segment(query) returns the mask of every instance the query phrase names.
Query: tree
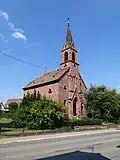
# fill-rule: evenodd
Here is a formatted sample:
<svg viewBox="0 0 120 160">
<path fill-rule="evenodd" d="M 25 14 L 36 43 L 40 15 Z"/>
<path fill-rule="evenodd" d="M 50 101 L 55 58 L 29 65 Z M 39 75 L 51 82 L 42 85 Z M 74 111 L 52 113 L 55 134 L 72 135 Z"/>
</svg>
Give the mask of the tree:
<svg viewBox="0 0 120 160">
<path fill-rule="evenodd" d="M 29 121 L 30 117 L 29 119 L 30 115 L 30 106 L 20 105 L 14 116 L 13 122 L 15 127 L 18 128 L 23 128 L 23 134 L 26 126 L 27 128 L 27 124 L 28 124 L 30 120 Z"/>
<path fill-rule="evenodd" d="M 15 105 L 12 104 L 12 110 L 10 111 L 14 111 L 16 112 L 12 112 L 12 117 L 14 126 L 17 127 L 23 128 L 23 133 L 24 131 L 24 129 L 27 127 L 31 129 L 52 129 L 56 127 L 60 127 L 62 126 L 62 122 L 66 116 L 67 114 L 67 108 L 62 105 L 58 103 L 51 100 L 49 100 L 45 97 L 41 97 L 40 93 L 38 92 L 37 96 L 36 94 L 36 90 L 33 95 L 27 94 L 26 96 L 24 95 L 22 103 L 20 104 L 18 109 L 17 110 L 13 110 L 13 108 L 16 108 Z"/>
<path fill-rule="evenodd" d="M 10 103 L 9 106 L 8 110 L 9 108 L 9 112 L 15 112 L 18 108 L 18 104 L 16 103 Z"/>
<path fill-rule="evenodd" d="M 16 117 L 16 113 L 18 109 L 18 104 L 16 103 L 10 103 L 8 108 L 8 112 L 6 113 L 6 117 L 12 119 L 13 121 L 13 127 L 14 125 L 14 120 Z"/>
<path fill-rule="evenodd" d="M 116 90 L 107 88 L 107 87 L 103 85 L 101 86 L 92 86 L 92 84 L 87 92 L 86 97 L 87 101 L 86 108 L 88 116 L 88 117 L 99 118 L 103 120 L 103 121 L 107 121 L 116 122 L 120 121 L 120 94 L 117 93 Z"/>
<path fill-rule="evenodd" d="M 32 119 L 32 123 L 34 123 L 36 127 L 40 129 L 44 129 L 51 128 L 51 129 L 57 127 L 61 127 L 57 125 L 59 124 L 57 123 L 60 123 L 61 119 L 64 118 L 67 113 L 66 107 L 63 106 L 51 100 L 43 99 L 45 100 L 36 101 L 36 102 L 31 104 L 30 110 L 30 114 L 31 118 L 29 119 Z"/>
</svg>

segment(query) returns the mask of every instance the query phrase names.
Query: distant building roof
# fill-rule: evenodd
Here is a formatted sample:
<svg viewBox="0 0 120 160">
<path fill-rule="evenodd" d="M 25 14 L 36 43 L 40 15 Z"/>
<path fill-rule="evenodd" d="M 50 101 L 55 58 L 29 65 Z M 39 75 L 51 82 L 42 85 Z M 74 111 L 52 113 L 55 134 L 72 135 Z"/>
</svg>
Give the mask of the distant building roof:
<svg viewBox="0 0 120 160">
<path fill-rule="evenodd" d="M 55 70 L 47 73 L 35 79 L 26 86 L 23 88 L 23 90 L 28 89 L 33 87 L 34 88 L 36 86 L 41 86 L 45 85 L 49 83 L 53 83 L 53 82 L 58 80 L 69 70 L 69 66 L 68 68 L 60 69 Z"/>
<path fill-rule="evenodd" d="M 22 101 L 22 99 L 8 99 L 5 105 L 5 106 L 10 104 L 11 103 L 15 103 L 20 104 Z"/>
</svg>

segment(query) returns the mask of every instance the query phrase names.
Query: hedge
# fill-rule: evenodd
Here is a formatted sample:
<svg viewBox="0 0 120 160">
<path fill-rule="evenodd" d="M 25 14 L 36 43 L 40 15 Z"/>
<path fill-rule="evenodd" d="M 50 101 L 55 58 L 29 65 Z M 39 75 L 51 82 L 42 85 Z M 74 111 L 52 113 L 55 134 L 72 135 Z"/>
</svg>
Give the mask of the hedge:
<svg viewBox="0 0 120 160">
<path fill-rule="evenodd" d="M 69 122 L 71 126 L 75 126 L 88 125 L 102 125 L 102 120 L 101 119 L 93 118 L 95 119 L 91 118 L 74 118 L 70 119 L 70 122 Z"/>
</svg>

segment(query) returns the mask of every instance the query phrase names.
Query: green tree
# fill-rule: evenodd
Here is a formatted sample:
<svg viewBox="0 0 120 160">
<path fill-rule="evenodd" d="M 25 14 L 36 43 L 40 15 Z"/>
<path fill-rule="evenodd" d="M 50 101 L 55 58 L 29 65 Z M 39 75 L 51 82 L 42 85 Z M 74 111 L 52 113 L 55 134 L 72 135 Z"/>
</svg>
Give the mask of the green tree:
<svg viewBox="0 0 120 160">
<path fill-rule="evenodd" d="M 8 108 L 8 112 L 5 114 L 7 118 L 9 118 L 13 120 L 13 128 L 14 126 L 14 120 L 16 117 L 16 113 L 18 109 L 18 104 L 16 103 L 10 103 Z"/>
<path fill-rule="evenodd" d="M 23 134 L 25 129 L 26 128 L 28 123 L 29 123 L 30 119 L 30 106 L 20 105 L 14 117 L 14 124 L 16 128 L 23 128 Z"/>
<path fill-rule="evenodd" d="M 35 124 L 38 124 L 36 125 L 39 129 L 42 128 L 40 129 L 52 128 L 50 129 L 57 127 L 57 126 L 56 122 L 60 122 L 62 118 L 64 118 L 67 113 L 66 108 L 63 106 L 55 102 L 54 102 L 51 100 L 43 99 L 45 100 L 37 101 L 33 104 L 31 104 L 31 108 L 30 110 L 32 122 Z"/>
<path fill-rule="evenodd" d="M 99 118 L 103 120 L 104 121 L 118 122 L 120 119 L 120 94 L 117 93 L 116 90 L 112 89 L 110 89 L 104 86 L 105 85 L 99 86 L 92 86 L 92 84 L 86 94 L 87 102 L 86 106 L 88 117 L 97 118 Z"/>
<path fill-rule="evenodd" d="M 15 112 L 13 120 L 14 125 L 17 127 L 23 128 L 23 133 L 24 131 L 24 129 L 27 127 L 31 129 L 46 129 L 50 128 L 52 129 L 56 127 L 60 127 L 62 126 L 62 122 L 66 116 L 67 114 L 67 110 L 65 106 L 63 106 L 60 104 L 51 100 L 49 100 L 45 97 L 41 98 L 41 96 L 38 92 L 37 96 L 35 91 L 34 94 L 30 95 L 28 95 L 24 96 L 23 100 L 16 112 Z"/>
<path fill-rule="evenodd" d="M 10 103 L 9 106 L 8 110 L 9 108 L 9 112 L 15 112 L 18 108 L 18 104 L 16 103 Z"/>
</svg>

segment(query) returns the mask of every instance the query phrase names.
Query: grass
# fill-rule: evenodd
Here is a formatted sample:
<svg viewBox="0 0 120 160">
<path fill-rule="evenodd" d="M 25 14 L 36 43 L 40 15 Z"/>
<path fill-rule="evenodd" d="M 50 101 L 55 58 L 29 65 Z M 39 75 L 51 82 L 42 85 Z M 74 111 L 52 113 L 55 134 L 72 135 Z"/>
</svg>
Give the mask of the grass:
<svg viewBox="0 0 120 160">
<path fill-rule="evenodd" d="M 26 128 L 24 131 L 24 134 L 32 134 L 30 135 L 41 133 L 47 133 L 60 132 L 58 131 L 62 132 L 66 132 L 71 131 L 70 128 L 66 127 L 61 128 L 59 131 L 59 128 L 52 130 L 48 129 L 44 130 L 31 130 Z M 23 129 L 21 128 L 3 128 L 2 131 L 2 135 L 5 136 L 13 136 L 22 135 L 23 133 Z"/>
</svg>

